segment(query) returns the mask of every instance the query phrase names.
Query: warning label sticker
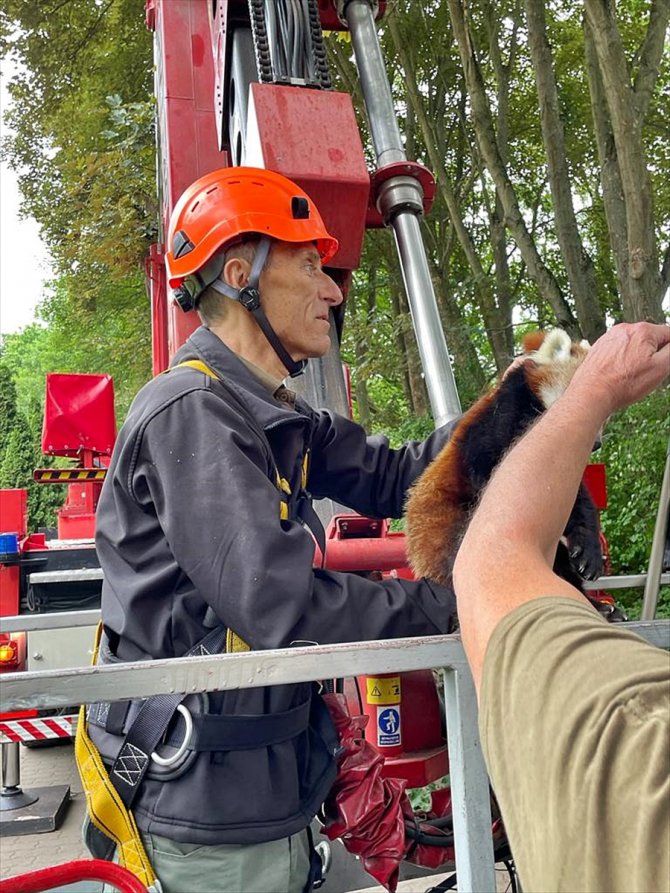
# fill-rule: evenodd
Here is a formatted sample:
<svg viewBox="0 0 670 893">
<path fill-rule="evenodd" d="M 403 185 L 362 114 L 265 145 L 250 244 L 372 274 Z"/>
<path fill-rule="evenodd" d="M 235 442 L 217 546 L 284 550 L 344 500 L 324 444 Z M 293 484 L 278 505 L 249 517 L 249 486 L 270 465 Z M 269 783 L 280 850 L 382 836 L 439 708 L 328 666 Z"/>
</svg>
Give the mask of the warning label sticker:
<svg viewBox="0 0 670 893">
<path fill-rule="evenodd" d="M 367 702 L 371 704 L 399 704 L 401 700 L 401 691 L 400 676 L 395 676 L 391 677 L 367 677 L 366 681 L 367 693 Z"/>
<path fill-rule="evenodd" d="M 401 744 L 400 712 L 398 708 L 394 707 L 377 707 L 377 743 L 379 747 L 395 746 Z"/>
</svg>

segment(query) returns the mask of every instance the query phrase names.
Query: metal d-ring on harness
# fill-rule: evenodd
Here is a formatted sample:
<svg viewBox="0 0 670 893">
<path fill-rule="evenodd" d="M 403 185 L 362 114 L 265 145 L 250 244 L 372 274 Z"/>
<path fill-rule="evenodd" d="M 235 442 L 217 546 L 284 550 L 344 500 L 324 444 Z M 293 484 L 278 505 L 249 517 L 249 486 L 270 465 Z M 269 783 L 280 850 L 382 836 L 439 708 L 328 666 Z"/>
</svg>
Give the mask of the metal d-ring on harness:
<svg viewBox="0 0 670 893">
<path fill-rule="evenodd" d="M 193 720 L 190 712 L 185 705 L 179 704 L 176 709 L 178 713 L 183 717 L 185 726 L 183 740 L 174 754 L 168 757 L 161 757 L 155 749 L 150 753 L 151 760 L 156 764 L 164 768 L 171 767 L 180 762 L 187 750 L 192 739 L 193 727 Z"/>
<path fill-rule="evenodd" d="M 82 715 L 77 734 L 79 749 L 77 759 L 84 784 L 91 821 L 86 833 L 86 843 L 97 858 L 112 859 L 115 848 L 119 847 L 122 865 L 138 873 L 137 869 L 123 853 L 123 845 L 134 855 L 142 845 L 131 811 L 144 777 L 157 773 L 166 782 L 186 772 L 197 753 L 254 748 L 272 745 L 295 737 L 308 727 L 311 698 L 286 711 L 266 715 L 236 716 L 201 713 L 194 715 L 182 702 L 189 696 L 182 694 L 159 695 L 140 701 L 92 704 L 86 716 Z M 108 772 L 88 735 L 87 724 L 96 725 L 123 736 L 123 742 Z M 219 624 L 186 653 L 188 657 L 223 653 L 229 640 L 229 629 Z M 185 724 L 183 733 L 169 732 L 175 714 L 180 714 Z M 177 747 L 174 754 L 163 756 L 156 751 L 161 743 Z M 93 750 L 99 760 L 88 775 L 84 765 Z M 110 797 L 117 816 L 114 823 L 110 820 Z M 101 648 L 104 656 L 106 646 L 104 639 Z"/>
</svg>

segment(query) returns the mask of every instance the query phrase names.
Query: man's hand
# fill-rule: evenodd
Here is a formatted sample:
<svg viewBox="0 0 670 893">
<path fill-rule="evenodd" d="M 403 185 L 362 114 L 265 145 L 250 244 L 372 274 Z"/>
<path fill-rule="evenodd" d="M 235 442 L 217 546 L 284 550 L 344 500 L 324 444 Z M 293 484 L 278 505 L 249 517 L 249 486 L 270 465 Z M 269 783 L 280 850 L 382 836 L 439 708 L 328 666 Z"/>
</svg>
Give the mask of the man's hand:
<svg viewBox="0 0 670 893">
<path fill-rule="evenodd" d="M 604 418 L 614 412 L 622 409 L 643 398 L 670 376 L 670 326 L 641 322 L 633 324 L 620 324 L 613 327 L 594 343 L 575 375 L 569 389 L 572 394 L 582 392 L 589 395 L 589 400 L 594 402 L 602 400 L 600 407 Z"/>
</svg>

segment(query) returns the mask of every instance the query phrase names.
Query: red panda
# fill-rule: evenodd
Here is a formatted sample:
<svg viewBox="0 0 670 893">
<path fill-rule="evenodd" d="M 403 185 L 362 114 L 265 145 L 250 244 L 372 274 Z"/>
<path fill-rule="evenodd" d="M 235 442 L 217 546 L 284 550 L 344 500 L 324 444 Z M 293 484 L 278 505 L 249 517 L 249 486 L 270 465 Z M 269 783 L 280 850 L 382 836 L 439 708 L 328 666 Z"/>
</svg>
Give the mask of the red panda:
<svg viewBox="0 0 670 893">
<path fill-rule="evenodd" d="M 455 556 L 473 510 L 495 467 L 509 447 L 565 390 L 589 348 L 588 342 L 573 342 L 563 330 L 554 330 L 547 334 L 535 333 L 523 340 L 527 359 L 511 369 L 493 389 L 478 400 L 459 420 L 448 443 L 412 486 L 407 499 L 405 512 L 408 558 L 415 576 L 431 578 L 445 585 L 450 585 Z M 603 561 L 597 511 L 586 489 L 582 483 L 564 534 L 567 545 L 559 544 L 554 571 L 580 589 L 583 578 L 592 579 L 600 575 Z"/>
</svg>

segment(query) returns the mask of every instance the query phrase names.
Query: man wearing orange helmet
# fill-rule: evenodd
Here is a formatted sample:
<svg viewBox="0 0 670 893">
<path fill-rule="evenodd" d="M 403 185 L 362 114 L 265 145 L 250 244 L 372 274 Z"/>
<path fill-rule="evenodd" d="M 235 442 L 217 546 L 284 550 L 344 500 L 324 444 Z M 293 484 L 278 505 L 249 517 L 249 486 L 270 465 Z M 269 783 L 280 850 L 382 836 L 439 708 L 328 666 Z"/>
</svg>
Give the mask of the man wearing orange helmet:
<svg viewBox="0 0 670 893">
<path fill-rule="evenodd" d="M 376 580 L 313 568 L 314 540 L 322 534 L 310 497 L 328 497 L 370 517 L 399 517 L 407 488 L 446 442 L 447 426 L 420 443 L 392 451 L 385 437 L 369 437 L 351 420 L 311 408 L 281 381 L 300 372 L 309 358 L 323 356 L 329 348 L 330 311 L 342 302 L 342 293 L 323 268 L 338 249 L 310 198 L 289 179 L 269 171 L 234 167 L 214 172 L 193 183 L 175 207 L 168 234 L 167 275 L 180 305 L 197 309 L 203 324 L 176 354 L 171 370 L 146 385 L 136 397 L 118 439 L 98 508 L 97 547 L 104 574 L 102 609 L 105 632 L 100 658 L 106 662 L 165 658 L 194 654 L 445 633 L 455 628 L 453 593 L 426 581 Z M 311 889 L 315 875 L 308 827 L 335 778 L 338 740 L 321 699 L 308 684 L 191 696 L 161 714 L 159 699 L 93 707 L 89 713 L 90 735 L 111 767 L 110 775 L 134 814 L 148 853 L 165 891 L 299 891 Z M 135 759 L 131 776 L 122 757 L 130 751 Z M 193 728 L 185 747 L 185 714 Z M 136 772 L 137 752 L 147 757 Z"/>
</svg>

